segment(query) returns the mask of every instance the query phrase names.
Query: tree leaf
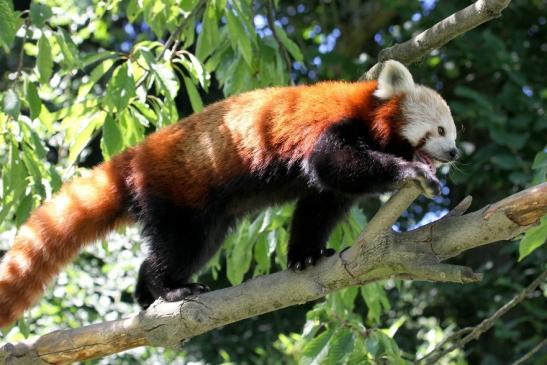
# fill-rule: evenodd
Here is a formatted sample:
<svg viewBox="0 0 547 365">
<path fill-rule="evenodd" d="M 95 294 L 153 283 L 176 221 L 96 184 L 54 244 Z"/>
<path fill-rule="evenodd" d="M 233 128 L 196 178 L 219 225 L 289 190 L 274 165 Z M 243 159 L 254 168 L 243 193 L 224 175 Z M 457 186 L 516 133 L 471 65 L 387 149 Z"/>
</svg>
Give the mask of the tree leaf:
<svg viewBox="0 0 547 365">
<path fill-rule="evenodd" d="M 86 98 L 93 87 L 104 75 L 105 73 L 109 71 L 116 60 L 108 58 L 99 63 L 91 72 L 88 81 L 84 84 L 79 87 L 78 93 L 77 100 L 82 100 Z"/>
<path fill-rule="evenodd" d="M 196 47 L 196 56 L 203 62 L 213 51 L 219 44 L 220 37 L 218 27 L 218 19 L 215 8 L 214 2 L 212 1 L 207 2 L 207 7 L 202 19 L 202 29 L 198 36 Z"/>
<path fill-rule="evenodd" d="M 77 47 L 74 43 L 70 35 L 63 29 L 60 30 L 62 31 L 54 36 L 60 48 L 63 55 L 63 65 L 65 69 L 71 70 L 80 67 L 79 52 Z"/>
<path fill-rule="evenodd" d="M 538 248 L 546 243 L 547 239 L 547 216 L 544 216 L 541 220 L 540 224 L 536 227 L 529 229 L 526 233 L 524 237 L 521 241 L 519 247 L 519 261 L 521 261 L 531 253 Z"/>
<path fill-rule="evenodd" d="M 39 78 L 40 83 L 44 84 L 48 83 L 50 78 L 52 74 L 53 66 L 51 47 L 49 41 L 43 33 L 38 42 L 38 52 L 36 65 L 38 70 Z"/>
<path fill-rule="evenodd" d="M 123 136 L 118 123 L 116 122 L 111 114 L 108 114 L 105 119 L 102 129 L 101 149 L 105 158 L 105 159 L 109 159 L 116 154 L 122 150 L 124 146 L 123 140 Z"/>
<path fill-rule="evenodd" d="M 77 135 L 69 150 L 68 164 L 73 164 L 76 160 L 81 151 L 82 151 L 89 142 L 93 133 L 97 128 L 101 127 L 104 122 L 105 116 L 106 118 L 106 113 L 102 112 L 97 112 L 90 115 L 82 120 L 82 125 L 86 126 L 77 134 Z"/>
<path fill-rule="evenodd" d="M 103 102 L 107 110 L 113 112 L 118 112 L 125 109 L 128 106 L 130 99 L 136 96 L 135 90 L 136 86 L 133 78 L 129 71 L 128 63 L 127 62 L 116 68 L 111 79 L 108 82 L 105 96 Z"/>
<path fill-rule="evenodd" d="M 42 106 L 41 100 L 38 93 L 36 86 L 32 82 L 28 81 L 26 83 L 26 99 L 28 103 L 30 111 L 30 115 L 31 119 L 37 118 L 40 114 Z"/>
<path fill-rule="evenodd" d="M 32 2 L 30 8 L 31 20 L 33 25 L 39 27 L 43 27 L 46 21 L 48 21 L 52 14 L 51 8 L 48 5 L 40 3 Z"/>
<path fill-rule="evenodd" d="M 16 213 L 16 218 L 15 222 L 17 227 L 19 227 L 26 221 L 29 216 L 33 206 L 33 200 L 32 195 L 28 194 L 21 200 L 17 208 Z"/>
<path fill-rule="evenodd" d="M 4 49 L 7 53 L 11 48 L 16 35 L 18 28 L 16 20 L 18 18 L 13 10 L 12 2 L 8 0 L 0 0 L 0 44 Z"/>
<path fill-rule="evenodd" d="M 325 359 L 321 364 L 330 365 L 335 365 L 344 363 L 344 359 L 351 353 L 353 346 L 354 341 L 352 332 L 347 329 L 343 328 L 336 331 L 332 337 L 329 342 L 329 349 L 327 355 Z"/>
<path fill-rule="evenodd" d="M 236 17 L 228 7 L 225 12 L 226 17 L 229 31 L 230 31 L 230 38 L 234 51 L 239 50 L 247 64 L 252 67 L 253 55 L 252 45 L 250 40 L 250 36 L 247 34 L 243 25 L 240 21 L 239 17 Z"/>
<path fill-rule="evenodd" d="M 313 339 L 307 343 L 304 347 L 302 351 L 303 357 L 303 363 L 305 360 L 312 361 L 320 360 L 319 356 L 323 350 L 328 349 L 327 344 L 332 336 L 333 332 L 330 328 L 326 330 Z M 323 354 L 326 355 L 326 352 Z"/>
<path fill-rule="evenodd" d="M 285 47 L 292 57 L 299 62 L 303 62 L 303 55 L 300 49 L 296 43 L 289 38 L 283 28 L 278 26 L 274 26 L 276 27 L 276 32 L 281 42 Z"/>
<path fill-rule="evenodd" d="M 193 82 L 188 78 L 184 76 L 183 77 L 184 81 L 187 92 L 194 112 L 198 112 L 202 110 L 203 108 L 203 103 L 200 96 L 198 91 Z"/>
</svg>

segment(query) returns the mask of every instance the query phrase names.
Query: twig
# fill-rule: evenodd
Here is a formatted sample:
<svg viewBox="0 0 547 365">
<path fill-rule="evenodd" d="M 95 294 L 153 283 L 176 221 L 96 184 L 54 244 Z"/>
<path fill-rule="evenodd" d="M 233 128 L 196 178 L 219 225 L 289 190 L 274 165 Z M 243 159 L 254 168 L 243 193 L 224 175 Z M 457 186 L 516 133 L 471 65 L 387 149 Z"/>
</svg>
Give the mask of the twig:
<svg viewBox="0 0 547 365">
<path fill-rule="evenodd" d="M 267 18 L 268 24 L 272 32 L 272 34 L 282 54 L 282 57 L 286 65 L 289 75 L 290 83 L 294 86 L 294 82 L 290 76 L 290 73 L 292 69 L 292 63 L 288 51 L 280 39 L 276 29 L 273 12 L 273 7 L 272 0 L 268 0 L 266 3 L 267 13 Z"/>
<path fill-rule="evenodd" d="M 517 360 L 513 363 L 510 365 L 520 365 L 525 363 L 525 361 L 529 360 L 534 354 L 540 350 L 545 346 L 547 346 L 547 338 L 546 338 L 529 351 L 529 352 Z"/>
<path fill-rule="evenodd" d="M 462 348 L 467 343 L 478 338 L 492 327 L 498 319 L 521 302 L 547 278 L 547 270 L 545 270 L 527 287 L 493 314 L 474 327 L 463 329 L 450 336 L 453 339 L 462 335 L 468 333 L 466 336 L 459 340 L 447 349 L 443 350 L 440 349 L 449 341 L 445 340 L 429 353 L 417 361 L 418 364 L 426 361 L 425 364 L 437 364 L 440 359 L 451 352 L 458 348 Z"/>
<path fill-rule="evenodd" d="M 361 79 L 375 79 L 381 70 L 381 63 L 388 59 L 394 59 L 406 64 L 414 63 L 420 60 L 431 51 L 439 48 L 458 36 L 492 19 L 500 16 L 502 11 L 509 5 L 510 0 L 478 0 L 478 1 L 440 21 L 430 28 L 402 43 L 381 50 L 378 56 L 378 63 L 369 70 Z"/>
</svg>

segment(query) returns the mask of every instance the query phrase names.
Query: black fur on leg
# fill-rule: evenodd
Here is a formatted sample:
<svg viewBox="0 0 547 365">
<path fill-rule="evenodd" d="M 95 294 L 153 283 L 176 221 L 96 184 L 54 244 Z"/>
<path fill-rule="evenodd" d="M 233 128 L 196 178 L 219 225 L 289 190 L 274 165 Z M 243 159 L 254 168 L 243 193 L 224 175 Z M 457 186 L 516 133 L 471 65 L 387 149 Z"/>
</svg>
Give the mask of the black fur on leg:
<svg viewBox="0 0 547 365">
<path fill-rule="evenodd" d="M 223 241 L 226 232 L 232 220 L 224 216 L 221 210 L 199 210 L 178 206 L 164 199 L 156 197 L 150 197 L 139 202 L 138 219 L 141 223 L 143 233 L 149 244 L 149 254 L 141 267 L 135 296 L 140 305 L 150 305 L 150 298 L 156 299 L 160 296 L 169 301 L 181 299 L 185 296 L 209 290 L 204 284 L 189 283 L 190 276 L 198 271 L 215 253 Z"/>
<path fill-rule="evenodd" d="M 347 211 L 354 199 L 331 192 L 313 192 L 299 199 L 293 217 L 291 232 L 289 243 L 288 262 L 288 267 L 298 271 L 315 264 L 322 256 L 333 256 L 334 250 L 324 248 L 330 234 L 334 227 Z"/>
</svg>

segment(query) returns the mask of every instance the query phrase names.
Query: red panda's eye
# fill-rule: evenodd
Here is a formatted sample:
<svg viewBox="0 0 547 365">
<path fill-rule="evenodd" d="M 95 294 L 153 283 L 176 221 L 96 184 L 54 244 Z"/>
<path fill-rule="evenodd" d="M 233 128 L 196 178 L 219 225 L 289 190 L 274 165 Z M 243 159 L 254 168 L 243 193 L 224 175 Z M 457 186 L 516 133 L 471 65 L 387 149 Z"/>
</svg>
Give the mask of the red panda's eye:
<svg viewBox="0 0 547 365">
<path fill-rule="evenodd" d="M 445 134 L 445 129 L 443 127 L 439 126 L 438 128 L 438 132 L 440 136 L 444 136 Z"/>
</svg>

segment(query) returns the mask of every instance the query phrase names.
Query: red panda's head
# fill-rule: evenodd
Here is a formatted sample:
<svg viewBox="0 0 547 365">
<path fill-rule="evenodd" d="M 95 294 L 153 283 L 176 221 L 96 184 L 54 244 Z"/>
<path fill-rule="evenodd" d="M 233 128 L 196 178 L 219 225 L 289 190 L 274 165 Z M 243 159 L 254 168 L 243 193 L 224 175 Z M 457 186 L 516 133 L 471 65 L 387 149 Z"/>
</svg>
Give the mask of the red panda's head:
<svg viewBox="0 0 547 365">
<path fill-rule="evenodd" d="M 457 132 L 449 107 L 443 98 L 435 91 L 427 87 L 415 83 L 408 69 L 402 64 L 393 60 L 385 61 L 378 79 L 378 85 L 374 95 L 383 100 L 387 100 L 395 96 L 400 96 L 400 108 L 401 116 L 400 135 L 410 143 L 414 149 L 414 159 L 424 162 L 433 167 L 456 160 L 459 153 L 455 143 Z"/>
</svg>

